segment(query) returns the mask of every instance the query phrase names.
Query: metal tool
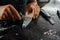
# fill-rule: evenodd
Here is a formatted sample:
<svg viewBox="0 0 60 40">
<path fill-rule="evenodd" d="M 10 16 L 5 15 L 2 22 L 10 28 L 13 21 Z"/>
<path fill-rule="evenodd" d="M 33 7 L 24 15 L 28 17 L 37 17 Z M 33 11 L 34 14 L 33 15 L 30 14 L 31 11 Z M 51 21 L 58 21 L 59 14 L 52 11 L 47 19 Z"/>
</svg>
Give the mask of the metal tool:
<svg viewBox="0 0 60 40">
<path fill-rule="evenodd" d="M 55 24 L 57 22 L 55 21 L 57 19 L 60 17 L 60 14 L 59 11 L 60 11 L 60 0 L 50 0 L 51 1 L 41 8 L 41 12 L 43 12 L 45 14 L 45 16 L 47 16 L 47 18 L 46 19 L 48 19 L 51 24 Z M 57 11 L 57 10 L 59 10 Z M 58 12 L 58 13 L 57 13 Z"/>
<path fill-rule="evenodd" d="M 32 14 L 29 14 L 27 17 L 26 15 L 23 23 L 22 28 L 26 28 L 28 25 L 32 20 Z"/>
<path fill-rule="evenodd" d="M 60 11 L 58 9 L 57 11 L 57 15 L 60 19 Z"/>
</svg>

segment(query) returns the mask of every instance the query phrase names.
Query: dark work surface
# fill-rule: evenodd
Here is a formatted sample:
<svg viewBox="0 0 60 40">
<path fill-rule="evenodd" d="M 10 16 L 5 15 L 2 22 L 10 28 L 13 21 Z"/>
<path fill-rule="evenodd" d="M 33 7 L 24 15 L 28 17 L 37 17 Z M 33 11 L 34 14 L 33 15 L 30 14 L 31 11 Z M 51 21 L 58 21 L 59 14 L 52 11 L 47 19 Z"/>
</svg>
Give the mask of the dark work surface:
<svg viewBox="0 0 60 40">
<path fill-rule="evenodd" d="M 24 32 L 25 36 L 29 39 L 27 40 L 60 40 L 60 20 L 56 18 L 55 22 L 57 22 L 53 25 L 52 25 L 41 16 L 40 16 L 37 21 L 32 21 L 30 25 L 29 24 L 27 28 Z M 47 35 L 49 34 L 44 35 L 44 31 L 45 32 L 51 30 L 53 30 L 52 34 L 54 31 L 57 32 L 51 35 Z"/>
<path fill-rule="evenodd" d="M 18 36 L 13 36 L 16 35 L 16 32 L 14 31 L 18 31 L 14 29 L 11 31 L 9 31 L 9 34 L 8 32 L 6 36 L 7 40 L 10 40 L 8 38 L 10 37 L 11 40 L 17 40 L 15 39 L 20 40 L 60 40 L 60 21 L 57 17 L 55 21 L 56 23 L 53 25 L 52 25 L 41 16 L 39 16 L 38 20 L 33 20 L 23 32 L 23 33 Z M 52 31 L 52 35 L 48 33 L 48 34 L 45 35 L 44 33 L 50 30 L 54 30 Z M 19 29 L 19 28 L 18 27 L 18 29 Z M 7 36 L 8 35 L 10 36 Z M 15 38 L 14 39 L 14 37 L 15 37 Z M 4 38 L 4 40 L 5 40 L 5 39 Z"/>
</svg>

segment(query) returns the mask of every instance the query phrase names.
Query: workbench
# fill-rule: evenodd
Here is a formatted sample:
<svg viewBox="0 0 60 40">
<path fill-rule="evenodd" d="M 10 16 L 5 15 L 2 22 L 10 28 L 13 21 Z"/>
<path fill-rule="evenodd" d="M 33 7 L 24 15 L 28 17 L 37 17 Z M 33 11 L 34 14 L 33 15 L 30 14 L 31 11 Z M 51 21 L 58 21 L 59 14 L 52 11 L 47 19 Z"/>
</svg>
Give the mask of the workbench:
<svg viewBox="0 0 60 40">
<path fill-rule="evenodd" d="M 58 19 L 56 18 L 55 22 L 57 22 L 53 25 L 51 24 L 41 16 L 40 15 L 37 21 L 36 19 L 36 22 L 32 21 L 31 24 L 30 23 L 24 33 L 25 35 L 26 37 L 27 35 L 28 40 L 60 40 L 60 19 Z M 56 31 L 56 32 L 55 36 L 50 36 L 44 35 L 44 32 L 48 31 L 51 30 Z M 34 24 L 32 23 L 34 22 Z"/>
</svg>

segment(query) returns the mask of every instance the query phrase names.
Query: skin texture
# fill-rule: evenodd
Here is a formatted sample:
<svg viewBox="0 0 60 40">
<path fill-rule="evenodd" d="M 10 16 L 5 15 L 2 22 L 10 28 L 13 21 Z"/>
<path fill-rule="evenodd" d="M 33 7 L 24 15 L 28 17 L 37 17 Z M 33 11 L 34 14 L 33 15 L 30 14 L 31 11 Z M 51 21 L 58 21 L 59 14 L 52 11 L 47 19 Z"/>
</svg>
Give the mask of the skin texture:
<svg viewBox="0 0 60 40">
<path fill-rule="evenodd" d="M 40 10 L 40 8 L 36 2 L 33 1 L 35 0 L 30 1 L 33 3 L 29 3 L 26 7 L 25 12 L 26 14 L 24 15 L 28 16 L 31 12 L 33 16 L 32 18 L 34 19 L 38 18 Z"/>
<path fill-rule="evenodd" d="M 21 20 L 21 17 L 18 12 L 12 5 L 8 4 L 9 5 L 0 6 L 0 20 L 3 20 L 10 19 L 14 21 L 17 20 Z M 31 3 L 28 4 L 25 9 L 25 15 L 28 16 L 30 12 L 31 14 L 32 12 L 33 18 L 32 16 L 33 19 L 38 18 L 40 10 L 40 6 L 39 8 L 38 4 L 36 4 L 36 0 L 31 0 Z"/>
<path fill-rule="evenodd" d="M 8 4 L 9 5 L 0 6 L 0 20 L 3 20 L 10 19 L 14 21 L 17 20 L 21 20 L 21 17 L 17 11 L 12 5 Z"/>
</svg>

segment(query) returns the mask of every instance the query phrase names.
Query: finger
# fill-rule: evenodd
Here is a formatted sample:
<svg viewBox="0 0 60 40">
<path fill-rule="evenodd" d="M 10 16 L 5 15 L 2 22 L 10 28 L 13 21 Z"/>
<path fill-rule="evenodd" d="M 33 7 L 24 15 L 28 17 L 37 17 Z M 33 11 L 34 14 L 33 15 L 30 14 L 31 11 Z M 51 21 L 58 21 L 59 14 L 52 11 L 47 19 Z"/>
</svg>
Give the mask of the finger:
<svg viewBox="0 0 60 40">
<path fill-rule="evenodd" d="M 38 18 L 39 14 L 38 9 L 35 14 L 35 17 Z"/>
<path fill-rule="evenodd" d="M 33 15 L 32 18 L 35 19 L 35 14 L 31 14 Z"/>
<path fill-rule="evenodd" d="M 36 11 L 35 9 L 36 14 L 35 12 L 35 17 L 38 18 L 40 10 L 38 6 L 36 6 Z"/>
<path fill-rule="evenodd" d="M 39 14 L 37 13 L 35 17 L 38 18 Z"/>
<path fill-rule="evenodd" d="M 8 7 L 7 10 L 6 10 L 10 19 L 12 19 L 14 22 L 15 20 L 14 16 Z"/>
<path fill-rule="evenodd" d="M 0 6 L 0 20 L 4 19 L 3 14 L 4 16 L 5 7 L 4 6 Z"/>
<path fill-rule="evenodd" d="M 3 20 L 7 19 L 6 18 L 4 13 L 3 12 L 2 19 Z"/>
<path fill-rule="evenodd" d="M 27 16 L 29 12 L 28 11 L 30 10 L 26 10 L 25 13 L 26 17 Z"/>
<path fill-rule="evenodd" d="M 10 8 L 12 12 L 15 16 L 17 20 L 21 20 L 21 17 L 16 9 L 11 5 L 10 4 Z"/>
<path fill-rule="evenodd" d="M 36 19 L 38 15 L 37 14 L 37 9 L 35 8 L 37 8 L 34 4 L 32 7 L 33 11 L 34 10 L 33 14 L 33 18 Z"/>
<path fill-rule="evenodd" d="M 29 14 L 29 9 L 31 9 L 26 7 L 25 11 L 25 15 L 28 16 Z"/>
<path fill-rule="evenodd" d="M 4 12 L 6 19 L 9 19 L 8 13 L 6 11 Z"/>
<path fill-rule="evenodd" d="M 31 18 L 35 19 L 35 11 L 34 9 L 32 13 L 33 17 Z"/>
</svg>

